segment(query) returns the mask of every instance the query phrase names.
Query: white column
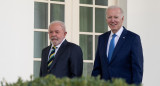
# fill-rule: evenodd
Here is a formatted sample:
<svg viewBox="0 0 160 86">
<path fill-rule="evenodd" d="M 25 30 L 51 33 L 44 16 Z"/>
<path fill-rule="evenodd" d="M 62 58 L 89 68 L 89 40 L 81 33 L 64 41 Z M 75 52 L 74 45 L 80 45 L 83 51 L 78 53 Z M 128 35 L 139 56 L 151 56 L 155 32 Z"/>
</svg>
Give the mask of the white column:
<svg viewBox="0 0 160 86">
<path fill-rule="evenodd" d="M 18 77 L 20 77 L 24 80 L 28 79 L 29 80 L 30 75 L 33 74 L 33 40 L 34 16 L 33 18 L 34 12 L 33 13 L 34 8 L 34 4 L 33 0 L 2 0 L 0 4 L 0 11 L 1 9 L 0 18 L 0 41 L 1 39 L 0 46 L 0 81 L 4 78 L 9 82 L 13 82 L 17 81 Z"/>
</svg>

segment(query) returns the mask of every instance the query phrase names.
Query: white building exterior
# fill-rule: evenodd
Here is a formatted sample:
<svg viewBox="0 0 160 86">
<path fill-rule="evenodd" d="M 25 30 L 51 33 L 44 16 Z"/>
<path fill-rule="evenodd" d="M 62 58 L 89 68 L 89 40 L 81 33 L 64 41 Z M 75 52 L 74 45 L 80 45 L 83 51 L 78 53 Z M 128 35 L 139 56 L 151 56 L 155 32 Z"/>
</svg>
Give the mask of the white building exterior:
<svg viewBox="0 0 160 86">
<path fill-rule="evenodd" d="M 32 76 L 34 72 L 34 61 L 39 61 L 39 59 L 35 59 L 34 56 L 34 21 L 34 0 L 1 0 L 0 3 L 0 41 L 0 81 L 4 79 L 3 78 L 9 82 L 14 82 L 20 77 L 25 80 L 29 80 L 31 74 Z M 160 67 L 159 69 L 160 61 L 160 56 L 159 52 L 160 46 L 160 39 L 157 37 L 160 37 L 160 33 L 159 35 L 160 29 L 160 10 L 159 12 L 160 6 L 160 0 L 113 0 L 111 1 L 109 0 L 109 5 L 114 4 L 116 4 L 120 6 L 124 9 L 125 13 L 125 20 L 124 25 L 127 29 L 132 31 L 140 35 L 141 37 L 143 49 L 144 59 L 144 70 L 143 85 L 146 86 L 158 86 L 160 85 L 159 80 L 160 82 Z M 72 9 L 80 8 L 78 6 L 77 8 L 78 0 L 66 0 L 65 16 L 72 16 L 70 17 L 65 17 L 65 20 L 68 33 L 67 36 L 67 40 L 68 40 L 77 44 L 79 44 L 79 40 L 76 39 L 79 38 L 79 34 L 83 34 L 99 35 L 101 33 L 86 33 L 77 32 L 79 29 L 79 27 L 75 26 L 80 22 L 75 22 L 80 19 L 78 17 L 74 15 L 78 15 L 77 11 Z M 93 57 L 93 60 L 84 60 L 84 62 L 89 63 L 93 63 L 94 59 Z M 80 33 L 77 35 L 76 32 Z M 94 52 L 93 50 L 93 55 L 95 52 L 95 51 Z M 104 7 L 102 6 L 102 8 L 106 8 Z M 93 39 L 94 41 L 97 39 Z M 95 43 L 92 45 L 96 45 Z M 69 13 L 74 13 L 72 14 Z M 46 31 L 45 29 L 44 32 Z"/>
</svg>

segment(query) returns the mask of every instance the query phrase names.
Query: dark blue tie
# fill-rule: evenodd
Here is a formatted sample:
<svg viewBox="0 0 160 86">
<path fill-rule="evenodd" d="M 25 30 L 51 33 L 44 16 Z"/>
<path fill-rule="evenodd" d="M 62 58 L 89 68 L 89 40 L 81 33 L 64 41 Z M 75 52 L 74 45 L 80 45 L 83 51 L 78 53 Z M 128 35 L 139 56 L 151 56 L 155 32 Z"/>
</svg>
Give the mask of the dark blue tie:
<svg viewBox="0 0 160 86">
<path fill-rule="evenodd" d="M 55 56 L 55 52 L 56 48 L 54 45 L 52 48 L 51 54 L 50 52 L 48 63 L 48 68 L 47 66 L 48 73 L 51 69 L 51 66 L 53 62 Z"/>
<path fill-rule="evenodd" d="M 109 49 L 108 56 L 109 63 L 110 61 L 115 47 L 115 40 L 116 34 L 113 34 L 112 36 L 112 40 L 111 38 Z"/>
</svg>

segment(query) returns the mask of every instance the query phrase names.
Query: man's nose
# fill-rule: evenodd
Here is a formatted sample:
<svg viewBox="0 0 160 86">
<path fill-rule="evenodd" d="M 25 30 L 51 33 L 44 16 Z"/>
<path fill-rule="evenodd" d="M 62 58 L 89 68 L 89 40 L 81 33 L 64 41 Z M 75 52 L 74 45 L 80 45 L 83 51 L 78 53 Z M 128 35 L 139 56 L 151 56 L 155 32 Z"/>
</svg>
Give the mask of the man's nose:
<svg viewBox="0 0 160 86">
<path fill-rule="evenodd" d="M 114 22 L 115 19 L 113 18 L 111 18 L 111 22 Z"/>
<path fill-rule="evenodd" d="M 56 33 L 54 32 L 50 35 L 55 36 L 56 36 Z"/>
</svg>

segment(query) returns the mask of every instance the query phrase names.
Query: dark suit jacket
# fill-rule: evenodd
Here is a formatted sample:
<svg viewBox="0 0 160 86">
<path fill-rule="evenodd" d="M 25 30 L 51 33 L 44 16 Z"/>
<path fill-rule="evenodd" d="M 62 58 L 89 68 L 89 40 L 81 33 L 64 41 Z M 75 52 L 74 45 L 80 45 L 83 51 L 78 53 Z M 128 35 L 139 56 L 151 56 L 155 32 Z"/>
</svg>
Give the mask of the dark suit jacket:
<svg viewBox="0 0 160 86">
<path fill-rule="evenodd" d="M 48 74 L 52 74 L 59 78 L 64 77 L 70 77 L 68 78 L 76 77 L 80 77 L 82 75 L 83 63 L 83 57 L 81 49 L 78 45 L 68 42 L 65 40 L 60 47 L 55 56 L 55 60 L 54 58 L 52 65 L 52 68 L 51 72 L 47 72 L 47 64 L 49 51 L 51 47 L 51 45 L 47 47 L 42 50 L 42 57 L 40 71 L 40 76 L 46 76 Z"/>
<path fill-rule="evenodd" d="M 110 33 L 112 32 L 110 31 L 105 33 L 99 36 L 98 45 L 95 59 L 94 66 L 92 73 L 92 76 L 95 76 L 100 75 L 102 79 L 109 80 L 111 80 L 111 78 L 122 78 L 126 80 L 129 84 L 133 83 L 135 84 L 139 84 L 142 82 L 143 72 L 143 56 L 141 43 L 140 38 L 138 35 L 132 32 L 125 29 L 125 27 L 123 27 L 124 29 L 117 43 L 113 52 L 113 54 L 110 62 L 109 63 L 107 58 L 108 58 L 106 54 L 107 45 Z"/>
</svg>

